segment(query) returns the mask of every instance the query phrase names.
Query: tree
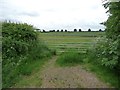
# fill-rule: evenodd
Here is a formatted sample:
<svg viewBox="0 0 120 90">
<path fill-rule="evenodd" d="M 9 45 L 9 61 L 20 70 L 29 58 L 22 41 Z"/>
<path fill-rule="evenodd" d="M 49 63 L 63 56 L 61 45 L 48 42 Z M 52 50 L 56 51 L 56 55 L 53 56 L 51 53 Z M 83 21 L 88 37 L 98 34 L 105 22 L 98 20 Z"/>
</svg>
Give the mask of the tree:
<svg viewBox="0 0 120 90">
<path fill-rule="evenodd" d="M 79 29 L 79 33 L 80 32 L 83 30 Z"/>
<path fill-rule="evenodd" d="M 56 31 L 59 32 L 59 30 Z"/>
<path fill-rule="evenodd" d="M 67 30 L 64 31 L 67 32 Z"/>
<path fill-rule="evenodd" d="M 61 29 L 61 32 L 63 32 L 63 29 Z"/>
<path fill-rule="evenodd" d="M 92 30 L 89 28 L 88 31 L 89 32 Z"/>
<path fill-rule="evenodd" d="M 116 48 L 114 48 L 108 47 L 111 49 L 107 52 L 105 53 L 114 52 L 109 56 L 114 57 L 118 57 L 116 58 L 111 59 L 107 60 L 110 61 L 114 60 L 114 61 L 112 64 L 117 71 L 120 71 L 120 52 L 119 54 L 120 50 L 120 1 L 118 2 L 107 2 L 104 4 L 102 5 L 107 9 L 108 8 L 107 14 L 108 12 L 109 16 L 107 20 L 104 25 L 106 26 L 105 32 L 106 32 L 107 39 L 113 43 L 115 45 L 111 45 Z M 118 62 L 115 63 L 116 60 Z M 120 75 L 120 72 L 119 73 Z"/>
<path fill-rule="evenodd" d="M 74 32 L 77 32 L 77 29 L 74 29 Z"/>
<path fill-rule="evenodd" d="M 99 29 L 100 33 L 102 30 L 103 29 Z"/>
<path fill-rule="evenodd" d="M 112 69 L 116 72 L 118 72 L 117 75 L 120 76 L 120 1 L 118 2 L 107 2 L 104 4 L 102 5 L 107 9 L 109 10 L 105 13 L 108 13 L 109 15 L 109 16 L 106 22 L 100 24 L 102 24 L 106 26 L 105 33 L 106 35 L 107 36 L 102 39 L 98 41 L 97 46 L 95 50 L 96 56 L 100 56 L 96 58 L 98 58 L 98 62 L 102 65 L 110 69 Z M 118 79 L 120 79 L 119 77 Z"/>
<path fill-rule="evenodd" d="M 46 32 L 44 29 L 43 32 Z"/>
<path fill-rule="evenodd" d="M 108 2 L 102 5 L 107 9 L 108 8 L 109 8 L 107 12 L 108 14 L 109 12 L 109 16 L 108 19 L 105 23 L 106 29 L 105 29 L 107 37 L 113 39 L 113 38 L 116 39 L 117 39 L 117 38 L 120 34 L 120 1 L 118 2 Z"/>
</svg>

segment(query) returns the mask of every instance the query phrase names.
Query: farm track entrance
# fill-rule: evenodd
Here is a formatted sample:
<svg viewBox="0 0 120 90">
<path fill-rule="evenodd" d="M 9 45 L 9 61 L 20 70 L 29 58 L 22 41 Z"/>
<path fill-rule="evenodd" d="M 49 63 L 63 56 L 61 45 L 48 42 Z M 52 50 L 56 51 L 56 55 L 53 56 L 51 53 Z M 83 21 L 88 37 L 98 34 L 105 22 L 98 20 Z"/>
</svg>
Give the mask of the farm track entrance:
<svg viewBox="0 0 120 90">
<path fill-rule="evenodd" d="M 41 73 L 42 83 L 41 88 L 108 88 L 109 86 L 102 82 L 92 73 L 82 68 L 82 66 L 78 65 L 79 66 L 67 67 L 62 67 L 56 66 L 56 64 L 55 63 L 58 56 L 56 56 L 54 57 L 45 64 L 43 69 Z"/>
</svg>

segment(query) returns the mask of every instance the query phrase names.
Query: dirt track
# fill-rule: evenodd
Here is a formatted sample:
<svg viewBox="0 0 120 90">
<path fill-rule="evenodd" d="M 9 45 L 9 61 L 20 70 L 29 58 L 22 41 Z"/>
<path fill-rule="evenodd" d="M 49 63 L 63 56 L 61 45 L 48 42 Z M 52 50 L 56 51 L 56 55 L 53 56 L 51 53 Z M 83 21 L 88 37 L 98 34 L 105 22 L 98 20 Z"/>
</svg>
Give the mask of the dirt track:
<svg viewBox="0 0 120 90">
<path fill-rule="evenodd" d="M 102 82 L 92 73 L 83 69 L 82 68 L 79 64 L 79 66 L 69 67 L 57 67 L 55 66 L 55 62 L 57 58 L 57 56 L 54 57 L 45 64 L 43 70 L 42 70 L 40 78 L 42 78 L 42 83 L 41 88 L 109 88 L 109 86 Z"/>
</svg>

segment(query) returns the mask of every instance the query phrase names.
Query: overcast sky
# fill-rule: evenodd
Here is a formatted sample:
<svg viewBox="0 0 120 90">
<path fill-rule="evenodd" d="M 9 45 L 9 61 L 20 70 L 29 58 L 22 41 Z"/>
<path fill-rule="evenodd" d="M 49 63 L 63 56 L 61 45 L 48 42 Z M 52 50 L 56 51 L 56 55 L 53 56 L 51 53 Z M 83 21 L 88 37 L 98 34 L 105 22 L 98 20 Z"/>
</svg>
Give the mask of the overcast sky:
<svg viewBox="0 0 120 90">
<path fill-rule="evenodd" d="M 75 28 L 79 29 L 80 28 L 83 30 L 88 30 L 88 28 L 90 28 L 94 30 L 103 29 L 105 27 L 99 24 L 100 23 L 107 20 L 107 14 L 105 13 L 106 11 L 102 5 L 102 0 L 0 0 L 0 19 L 3 20 L 10 20 L 15 21 L 28 23 L 33 25 L 38 28 L 48 30 L 56 29 L 55 30 L 60 29 L 58 30 L 63 29 L 72 30 Z"/>
</svg>

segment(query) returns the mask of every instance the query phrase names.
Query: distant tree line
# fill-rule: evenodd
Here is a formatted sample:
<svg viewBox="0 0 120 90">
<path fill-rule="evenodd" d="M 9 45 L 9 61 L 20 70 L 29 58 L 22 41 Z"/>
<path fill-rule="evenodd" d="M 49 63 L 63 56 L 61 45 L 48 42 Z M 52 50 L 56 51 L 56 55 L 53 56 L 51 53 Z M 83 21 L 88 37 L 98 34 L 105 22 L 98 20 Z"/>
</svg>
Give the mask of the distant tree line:
<svg viewBox="0 0 120 90">
<path fill-rule="evenodd" d="M 68 31 L 67 29 L 63 30 L 64 29 L 58 30 L 50 30 L 48 31 L 43 29 L 42 31 L 39 29 L 35 29 L 40 31 L 43 32 L 85 32 L 81 30 L 83 29 L 73 29 L 73 31 Z M 86 31 L 91 32 L 92 32 L 92 30 L 90 28 Z M 97 31 L 101 32 L 104 30 L 100 29 Z"/>
</svg>

